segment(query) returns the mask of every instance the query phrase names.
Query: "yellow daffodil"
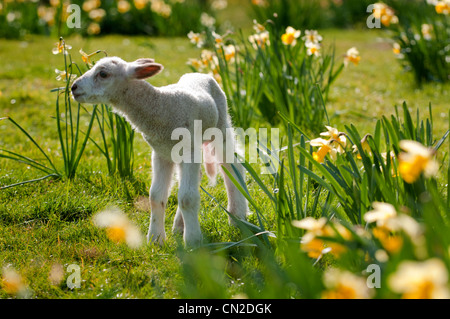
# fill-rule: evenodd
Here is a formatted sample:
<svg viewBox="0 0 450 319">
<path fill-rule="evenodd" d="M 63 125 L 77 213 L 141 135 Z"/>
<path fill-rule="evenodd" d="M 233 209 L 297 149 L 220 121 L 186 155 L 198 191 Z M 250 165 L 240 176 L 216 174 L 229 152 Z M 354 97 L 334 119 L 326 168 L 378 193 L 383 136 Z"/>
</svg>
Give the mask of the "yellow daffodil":
<svg viewBox="0 0 450 319">
<path fill-rule="evenodd" d="M 318 34 L 318 31 L 314 30 L 305 30 L 305 36 L 301 38 L 307 43 L 309 42 L 312 43 L 318 43 L 322 41 L 323 40 L 322 36 Z"/>
<path fill-rule="evenodd" d="M 16 270 L 11 267 L 4 267 L 2 273 L 2 277 L 1 286 L 6 293 L 20 297 L 26 297 L 28 291 L 28 287 L 25 283 L 22 277 Z"/>
<path fill-rule="evenodd" d="M 84 62 L 90 66 L 91 68 L 93 65 L 91 61 L 91 58 L 95 55 L 103 51 L 99 50 L 98 50 L 89 54 L 85 53 L 81 48 L 79 51 L 80 55 L 81 54 L 83 62 Z"/>
<path fill-rule="evenodd" d="M 330 145 L 330 141 L 326 140 L 322 138 L 317 138 L 310 141 L 310 145 L 315 147 L 319 147 L 318 151 L 313 153 L 312 155 L 314 159 L 315 160 L 320 163 L 323 163 L 325 156 L 330 153 L 330 155 L 334 161 L 336 158 L 336 153 L 337 153 L 336 149 L 332 148 Z"/>
<path fill-rule="evenodd" d="M 305 45 L 307 48 L 307 55 L 310 56 L 315 56 L 317 57 L 321 55 L 320 48 L 321 50 L 321 46 L 319 43 L 307 42 L 306 41 Z"/>
<path fill-rule="evenodd" d="M 190 31 L 187 35 L 191 43 L 196 45 L 199 49 L 200 48 L 204 45 L 205 41 L 204 42 L 204 37 L 202 34 L 193 32 L 194 31 Z"/>
<path fill-rule="evenodd" d="M 388 283 L 392 291 L 401 294 L 403 299 L 446 299 L 450 298 L 450 292 L 447 285 L 448 283 L 448 272 L 446 266 L 440 259 L 434 258 L 423 261 L 403 261 L 398 267 L 395 273 L 394 273 L 388 277 Z"/>
<path fill-rule="evenodd" d="M 375 209 L 365 213 L 364 220 L 368 223 L 376 222 L 376 226 L 372 232 L 375 238 L 379 239 L 384 248 L 391 253 L 395 253 L 402 247 L 403 241 L 400 235 L 396 234 L 400 231 L 402 231 L 408 235 L 415 244 L 421 245 L 423 230 L 422 226 L 410 216 L 403 214 L 398 214 L 394 206 L 388 203 L 374 202 L 371 206 Z"/>
<path fill-rule="evenodd" d="M 57 54 L 61 53 L 65 54 L 69 54 L 67 50 L 73 49 L 72 48 L 70 45 L 66 44 L 63 38 L 61 37 L 59 41 L 60 42 L 55 43 L 55 47 L 52 49 L 52 53 L 56 55 Z"/>
<path fill-rule="evenodd" d="M 149 0 L 134 0 L 134 5 L 136 9 L 141 10 L 145 8 L 148 3 Z"/>
<path fill-rule="evenodd" d="M 105 228 L 106 230 L 107 237 L 111 240 L 117 243 L 126 243 L 129 247 L 133 248 L 137 248 L 141 245 L 143 241 L 143 237 L 140 231 L 128 218 L 123 212 L 117 209 L 109 209 L 98 213 L 93 217 L 93 221 L 95 225 L 101 228 Z"/>
<path fill-rule="evenodd" d="M 349 62 L 351 62 L 356 65 L 358 65 L 361 59 L 360 54 L 356 47 L 351 47 L 347 52 L 345 56 L 344 61 L 345 66 L 347 66 Z"/>
<path fill-rule="evenodd" d="M 130 3 L 128 1 L 124 0 L 119 0 L 117 4 L 117 9 L 119 13 L 123 14 L 129 11 L 131 7 Z"/>
<path fill-rule="evenodd" d="M 350 239 L 351 235 L 347 229 L 339 223 L 333 222 L 333 226 L 327 224 L 327 219 L 323 217 L 318 219 L 315 219 L 311 217 L 307 217 L 301 220 L 295 220 L 291 222 L 293 226 L 307 231 L 302 238 L 300 247 L 302 251 L 307 252 L 310 258 L 319 258 L 324 254 L 329 252 L 337 257 L 341 254 L 346 251 L 346 247 L 334 241 L 327 241 L 317 237 L 335 237 L 336 235 L 347 240 Z"/>
<path fill-rule="evenodd" d="M 329 268 L 324 274 L 323 280 L 327 290 L 323 292 L 321 298 L 324 299 L 367 299 L 371 298 L 373 293 L 371 289 L 368 288 L 365 278 L 357 276 L 350 272 L 333 268 Z"/>
<path fill-rule="evenodd" d="M 337 129 L 330 126 L 325 125 L 325 126 L 327 130 L 328 131 L 320 133 L 320 135 L 325 137 L 329 137 L 329 141 L 334 141 L 336 146 L 337 151 L 341 154 L 345 152 L 344 148 L 346 147 L 346 143 L 347 141 L 345 136 L 344 133 L 339 132 Z"/>
<path fill-rule="evenodd" d="M 371 136 L 370 134 L 366 134 L 361 140 L 361 146 L 364 153 L 370 156 L 372 153 L 370 146 L 368 142 L 368 137 Z M 362 158 L 356 145 L 353 145 L 352 148 L 354 153 L 358 153 L 357 156 L 358 159 L 362 159 Z"/>
<path fill-rule="evenodd" d="M 409 140 L 402 140 L 400 143 L 400 147 L 404 152 L 399 154 L 399 172 L 404 181 L 410 184 L 414 183 L 420 176 L 423 173 L 425 177 L 431 177 L 436 175 L 439 167 L 437 162 L 433 158 L 435 151 L 431 148 L 427 148 L 418 142 Z"/>
<path fill-rule="evenodd" d="M 450 1 L 448 0 L 445 0 L 441 1 L 437 1 L 435 5 L 435 11 L 439 14 L 441 14 L 448 15 L 450 11 Z"/>
<path fill-rule="evenodd" d="M 285 31 L 285 32 L 281 37 L 283 44 L 288 45 L 295 46 L 297 42 L 297 40 L 300 36 L 301 35 L 301 31 L 299 30 L 297 30 L 290 26 L 288 26 Z"/>
</svg>

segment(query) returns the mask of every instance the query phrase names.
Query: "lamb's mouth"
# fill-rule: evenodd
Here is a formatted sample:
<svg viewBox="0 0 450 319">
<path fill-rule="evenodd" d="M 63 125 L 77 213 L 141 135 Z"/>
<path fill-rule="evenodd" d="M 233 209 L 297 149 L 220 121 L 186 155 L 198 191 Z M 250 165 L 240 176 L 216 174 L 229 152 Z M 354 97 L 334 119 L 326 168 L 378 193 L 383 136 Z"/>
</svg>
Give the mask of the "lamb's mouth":
<svg viewBox="0 0 450 319">
<path fill-rule="evenodd" d="M 78 93 L 72 92 L 72 95 L 74 99 L 78 101 L 80 97 L 81 97 L 85 94 L 83 93 Z"/>
</svg>

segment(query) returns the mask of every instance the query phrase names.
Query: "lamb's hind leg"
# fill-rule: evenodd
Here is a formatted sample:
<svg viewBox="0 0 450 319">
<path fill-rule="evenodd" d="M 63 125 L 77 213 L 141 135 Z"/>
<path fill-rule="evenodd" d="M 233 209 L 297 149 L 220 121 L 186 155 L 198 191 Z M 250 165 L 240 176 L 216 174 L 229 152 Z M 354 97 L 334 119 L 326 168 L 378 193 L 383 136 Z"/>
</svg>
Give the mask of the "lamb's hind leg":
<svg viewBox="0 0 450 319">
<path fill-rule="evenodd" d="M 234 155 L 235 149 L 234 140 L 234 136 L 229 129 L 225 135 L 225 141 L 223 145 L 223 154 L 218 154 L 218 160 L 221 165 L 221 172 L 223 176 L 226 188 L 228 199 L 228 203 L 227 210 L 235 217 L 242 220 L 246 220 L 246 217 L 248 209 L 248 204 L 246 199 L 242 193 L 238 189 L 224 171 L 225 168 L 234 177 L 236 181 L 240 182 L 241 180 L 245 181 L 245 171 L 242 165 Z M 229 218 L 229 222 L 233 223 L 232 218 Z"/>
<path fill-rule="evenodd" d="M 164 224 L 165 218 L 165 210 L 169 193 L 173 171 L 173 163 L 161 158 L 153 151 L 152 158 L 152 168 L 153 174 L 150 191 L 150 196 L 151 214 L 149 230 L 147 236 L 147 240 L 162 244 L 166 237 Z"/>
<path fill-rule="evenodd" d="M 184 221 L 184 239 L 186 246 L 192 247 L 200 244 L 202 240 L 202 236 L 198 217 L 198 213 L 200 206 L 200 195 L 199 191 L 200 181 L 200 163 L 180 163 L 180 183 L 178 197 L 179 212 L 181 212 L 183 223 Z"/>
</svg>

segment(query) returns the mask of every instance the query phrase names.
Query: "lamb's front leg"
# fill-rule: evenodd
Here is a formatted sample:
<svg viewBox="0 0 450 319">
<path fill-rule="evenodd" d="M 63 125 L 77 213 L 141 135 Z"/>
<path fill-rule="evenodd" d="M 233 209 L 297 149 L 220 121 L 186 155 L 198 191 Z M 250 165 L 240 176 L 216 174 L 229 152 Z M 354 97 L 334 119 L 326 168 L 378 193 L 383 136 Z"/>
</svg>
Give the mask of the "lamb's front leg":
<svg viewBox="0 0 450 319">
<path fill-rule="evenodd" d="M 180 184 L 178 196 L 178 201 L 179 209 L 181 212 L 184 223 L 184 239 L 186 246 L 191 247 L 198 246 L 202 240 L 202 236 L 198 217 L 198 213 L 200 206 L 200 196 L 199 192 L 200 178 L 200 169 L 201 167 L 199 163 L 180 163 Z"/>
<path fill-rule="evenodd" d="M 165 230 L 165 210 L 169 193 L 174 164 L 160 157 L 153 150 L 152 159 L 152 170 L 153 174 L 150 191 L 150 197 L 151 213 L 149 230 L 147 236 L 147 240 L 157 242 L 162 244 L 166 237 Z"/>
</svg>

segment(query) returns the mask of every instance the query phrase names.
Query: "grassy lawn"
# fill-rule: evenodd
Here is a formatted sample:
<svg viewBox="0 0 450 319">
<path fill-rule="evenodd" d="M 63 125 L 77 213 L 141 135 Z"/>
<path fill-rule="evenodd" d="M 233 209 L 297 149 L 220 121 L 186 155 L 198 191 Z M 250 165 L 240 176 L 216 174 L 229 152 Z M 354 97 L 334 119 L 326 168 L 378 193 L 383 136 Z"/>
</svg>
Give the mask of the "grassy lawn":
<svg viewBox="0 0 450 319">
<path fill-rule="evenodd" d="M 118 206 L 146 233 L 149 221 L 149 207 L 147 198 L 151 177 L 150 147 L 137 135 L 135 149 L 135 179 L 130 181 L 108 176 L 103 158 L 93 144 L 89 143 L 81 162 L 77 176 L 73 181 L 58 181 L 50 180 L 0 190 L 0 266 L 12 265 L 21 272 L 36 298 L 176 298 L 190 296 L 184 287 L 186 267 L 180 261 L 185 254 L 180 247 L 180 239 L 171 234 L 171 225 L 176 210 L 177 200 L 175 186 L 169 199 L 166 221 L 168 240 L 164 246 L 148 245 L 136 250 L 109 241 L 102 230 L 92 224 L 91 215 L 111 205 Z M 402 71 L 383 32 L 370 30 L 332 30 L 321 31 L 326 43 L 335 43 L 337 54 L 343 56 L 348 48 L 356 46 L 362 55 L 359 66 L 350 65 L 345 69 L 332 88 L 327 108 L 333 125 L 343 130 L 343 125 L 352 123 L 361 130 L 373 131 L 375 122 L 380 116 L 394 114 L 394 106 L 406 101 L 411 110 L 419 108 L 424 115 L 432 102 L 436 136 L 440 137 L 448 128 L 449 85 L 429 84 L 420 89 L 414 86 L 412 76 Z M 10 116 L 26 129 L 57 163 L 62 163 L 54 117 L 56 94 L 51 89 L 59 86 L 54 69 L 63 69 L 63 56 L 50 53 L 56 39 L 34 36 L 22 41 L 0 39 L 0 58 L 2 65 L 0 72 L 0 117 Z M 157 86 L 172 83 L 189 70 L 186 62 L 188 58 L 198 56 L 199 52 L 186 38 L 162 38 L 107 36 L 93 39 L 74 37 L 65 40 L 72 46 L 72 58 L 81 65 L 81 57 L 77 51 L 82 48 L 86 52 L 105 50 L 109 56 L 119 56 L 128 61 L 143 57 L 151 57 L 165 66 L 165 70 L 149 82 Z M 239 232 L 228 224 L 226 215 L 213 199 L 202 191 L 200 221 L 205 240 L 211 243 L 237 241 L 241 238 Z M 226 258 L 218 261 L 227 263 L 228 290 L 223 297 L 230 297 L 240 292 L 239 279 L 244 268 L 258 267 L 256 259 L 243 247 L 228 250 Z M 8 121 L 0 121 L 0 148 L 12 151 L 35 158 L 42 157 Z M 23 165 L 2 159 L 0 163 L 0 186 L 7 185 L 42 176 L 39 172 Z M 64 281 L 54 286 L 48 280 L 49 272 L 62 265 L 65 279 L 70 273 L 65 270 L 72 264 L 81 266 L 81 288 L 70 290 Z M 248 183 L 249 190 L 261 207 L 267 207 L 267 218 L 276 232 L 275 215 L 253 181 Z M 226 196 L 223 180 L 219 179 L 217 188 L 208 187 L 205 175 L 201 185 L 225 206 Z M 250 222 L 257 223 L 255 214 L 249 216 Z M 9 296 L 0 289 L 0 299 Z M 93 136 L 98 138 L 98 130 L 94 128 Z"/>
</svg>

